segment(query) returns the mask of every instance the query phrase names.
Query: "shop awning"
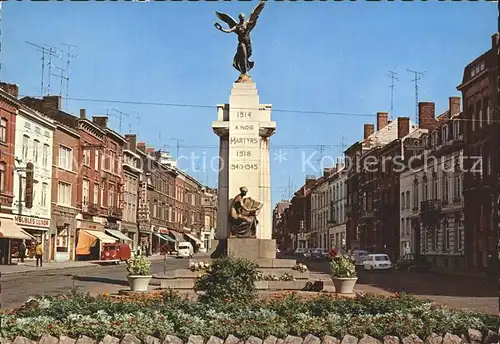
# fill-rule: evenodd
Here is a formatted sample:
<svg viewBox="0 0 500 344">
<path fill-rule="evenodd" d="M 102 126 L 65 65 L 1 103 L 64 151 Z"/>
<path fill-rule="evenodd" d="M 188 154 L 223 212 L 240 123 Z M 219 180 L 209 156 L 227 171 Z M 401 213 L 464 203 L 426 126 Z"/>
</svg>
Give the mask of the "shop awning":
<svg viewBox="0 0 500 344">
<path fill-rule="evenodd" d="M 173 235 L 177 241 L 181 242 L 185 241 L 183 235 L 180 233 L 172 230 L 171 229 L 169 233 L 172 237 Z"/>
<path fill-rule="evenodd" d="M 154 233 L 156 236 L 162 240 L 171 242 L 175 242 L 176 240 L 173 239 L 167 235 L 160 234 L 158 233 Z"/>
<path fill-rule="evenodd" d="M 91 235 L 95 237 L 103 243 L 116 243 L 117 239 L 104 233 L 104 232 L 89 230 L 83 230 L 86 232 Z"/>
<path fill-rule="evenodd" d="M 17 225 L 16 225 L 14 221 L 10 219 L 0 219 L 0 238 L 18 239 L 25 240 L 34 240 L 34 237 L 30 235 L 23 230 Z"/>
<path fill-rule="evenodd" d="M 106 232 L 110 234 L 110 235 L 119 239 L 120 240 L 128 241 L 129 242 L 133 242 L 133 240 L 128 237 L 121 232 L 117 230 L 105 229 Z"/>
<path fill-rule="evenodd" d="M 184 233 L 187 237 L 199 244 L 201 245 L 202 243 L 202 241 L 194 236 L 190 234 L 186 233 Z"/>
</svg>

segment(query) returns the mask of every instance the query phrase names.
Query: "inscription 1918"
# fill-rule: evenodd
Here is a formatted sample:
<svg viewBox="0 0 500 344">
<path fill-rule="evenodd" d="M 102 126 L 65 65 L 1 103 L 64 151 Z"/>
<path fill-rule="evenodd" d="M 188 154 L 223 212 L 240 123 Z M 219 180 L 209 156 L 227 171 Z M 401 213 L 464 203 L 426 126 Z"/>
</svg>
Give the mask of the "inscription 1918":
<svg viewBox="0 0 500 344">
<path fill-rule="evenodd" d="M 237 157 L 251 157 L 251 151 L 245 150 L 240 150 L 242 151 L 237 151 L 236 154 Z"/>
</svg>

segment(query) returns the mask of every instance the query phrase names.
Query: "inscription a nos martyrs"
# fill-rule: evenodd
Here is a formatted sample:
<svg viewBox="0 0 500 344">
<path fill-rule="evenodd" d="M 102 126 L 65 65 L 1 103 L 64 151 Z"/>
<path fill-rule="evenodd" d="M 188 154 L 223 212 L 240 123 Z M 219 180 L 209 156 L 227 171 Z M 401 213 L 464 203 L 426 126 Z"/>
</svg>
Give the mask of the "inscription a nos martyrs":
<svg viewBox="0 0 500 344">
<path fill-rule="evenodd" d="M 254 125 L 235 125 L 234 128 L 235 130 L 250 131 L 254 129 Z"/>
<path fill-rule="evenodd" d="M 257 144 L 259 143 L 259 139 L 257 138 L 239 137 L 231 137 L 230 140 L 230 144 Z"/>
</svg>

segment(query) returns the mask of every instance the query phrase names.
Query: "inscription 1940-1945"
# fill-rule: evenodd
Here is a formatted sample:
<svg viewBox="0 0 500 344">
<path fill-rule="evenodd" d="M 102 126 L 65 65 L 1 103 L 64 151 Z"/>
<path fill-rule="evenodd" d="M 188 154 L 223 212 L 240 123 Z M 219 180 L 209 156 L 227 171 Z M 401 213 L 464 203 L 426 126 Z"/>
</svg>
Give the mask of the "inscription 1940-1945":
<svg viewBox="0 0 500 344">
<path fill-rule="evenodd" d="M 257 163 L 234 163 L 230 165 L 230 169 L 233 170 L 258 170 L 259 167 Z"/>
</svg>

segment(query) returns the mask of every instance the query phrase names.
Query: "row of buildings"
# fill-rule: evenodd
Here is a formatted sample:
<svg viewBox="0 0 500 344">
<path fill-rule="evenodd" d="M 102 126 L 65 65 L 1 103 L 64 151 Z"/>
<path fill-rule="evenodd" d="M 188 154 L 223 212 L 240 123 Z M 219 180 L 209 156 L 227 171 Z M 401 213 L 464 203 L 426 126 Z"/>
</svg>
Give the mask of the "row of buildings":
<svg viewBox="0 0 500 344">
<path fill-rule="evenodd" d="M 161 246 L 166 243 L 174 249 L 178 241 L 191 241 L 194 246 L 206 251 L 215 231 L 217 196 L 215 190 L 206 187 L 177 167 L 175 161 L 166 152 L 158 151 L 137 140 L 136 134 L 121 135 L 109 127 L 107 116 L 95 116 L 88 118 L 84 108 L 77 117 L 62 110 L 59 96 L 47 96 L 42 99 L 26 97 L 18 100 L 18 85 L 0 83 L 0 264 L 10 264 L 18 255 L 19 244 L 23 241 L 27 244 L 29 254 L 33 255 L 34 243 L 41 242 L 44 248 L 44 261 L 64 261 L 99 258 L 99 243 L 128 242 L 134 251 L 141 247 L 151 253 L 159 252 Z"/>
<path fill-rule="evenodd" d="M 294 249 L 306 247 L 364 249 L 373 252 L 389 254 L 394 261 L 407 253 L 423 256 L 437 269 L 485 271 L 497 259 L 498 227 L 500 130 L 499 101 L 500 94 L 499 67 L 500 56 L 499 33 L 492 36 L 491 48 L 466 66 L 458 89 L 462 97 L 449 97 L 447 110 L 436 116 L 434 102 L 422 102 L 418 103 L 418 123 L 413 123 L 407 116 L 389 120 L 387 112 L 377 113 L 376 125 L 364 124 L 364 138 L 353 144 L 345 151 L 344 161 L 333 168 L 327 168 L 321 177 L 306 177 L 305 182 L 290 201 L 279 202 L 274 211 L 274 234 L 283 249 Z"/>
</svg>

